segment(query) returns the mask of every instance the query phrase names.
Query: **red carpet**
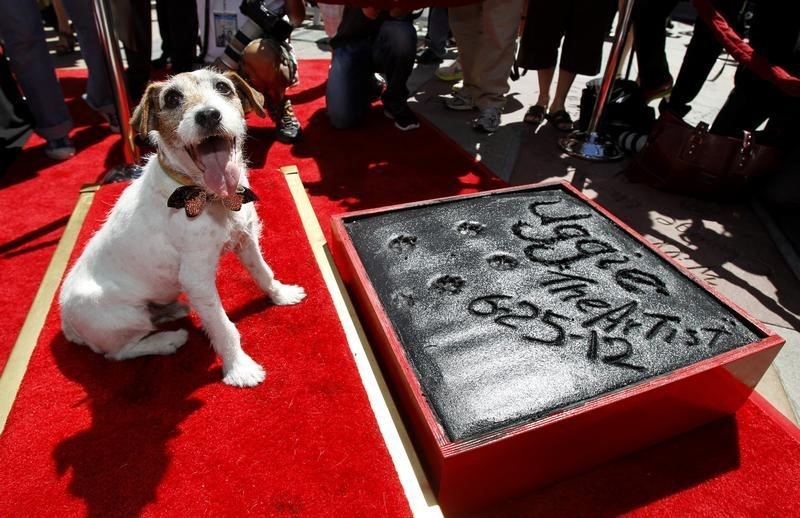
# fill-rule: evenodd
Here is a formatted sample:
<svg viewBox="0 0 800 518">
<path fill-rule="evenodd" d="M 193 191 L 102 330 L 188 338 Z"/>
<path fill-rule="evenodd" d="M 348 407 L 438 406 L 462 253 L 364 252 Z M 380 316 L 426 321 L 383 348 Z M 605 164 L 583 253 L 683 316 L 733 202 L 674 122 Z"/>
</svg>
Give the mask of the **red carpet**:
<svg viewBox="0 0 800 518">
<path fill-rule="evenodd" d="M 114 363 L 63 341 L 55 312 L 50 314 L 0 443 L 0 515 L 222 515 L 386 516 L 410 514 L 374 421 L 329 300 L 278 167 L 297 163 L 324 230 L 330 213 L 490 188 L 500 184 L 429 128 L 401 134 L 377 112 L 364 130 L 345 132 L 330 131 L 323 113 L 326 61 L 301 63 L 302 86 L 294 95 L 296 109 L 306 129 L 306 140 L 293 148 L 272 142 L 271 125 L 258 121 L 250 143 L 254 190 L 263 198 L 258 207 L 265 221 L 264 254 L 281 279 L 302 284 L 311 296 L 294 307 L 270 307 L 232 256 L 224 259 L 219 282 L 224 305 L 241 332 L 246 350 L 269 370 L 266 382 L 254 390 L 238 390 L 221 385 L 219 363 L 194 325 L 190 341 L 176 356 Z M 800 436 L 751 401 L 737 415 L 488 512 L 494 515 L 689 515 L 792 516 L 800 499 Z M 99 192 L 80 239 L 79 250 L 122 187 L 112 185 Z M 76 160 L 71 166 L 95 177 L 102 165 L 87 166 Z"/>
<path fill-rule="evenodd" d="M 303 284 L 310 296 L 298 306 L 271 307 L 232 255 L 225 257 L 218 282 L 226 309 L 239 328 L 246 350 L 269 370 L 267 380 L 255 390 L 235 389 L 222 384 L 220 366 L 203 334 L 192 324 L 190 340 L 174 357 L 155 357 L 115 363 L 66 342 L 60 332 L 58 312 L 51 311 L 0 444 L 0 516 L 14 516 L 33 508 L 38 515 L 137 516 L 237 516 L 250 515 L 405 516 L 410 514 L 402 490 L 376 425 L 332 305 L 281 175 L 273 173 L 260 176 L 257 189 L 264 199 L 259 208 L 267 224 L 264 237 L 266 258 L 282 280 Z M 101 188 L 82 233 L 78 249 L 98 226 L 122 186 Z"/>
<path fill-rule="evenodd" d="M 44 156 L 44 140 L 33 135 L 15 162 L 0 179 L 0 204 L 3 208 L 3 223 L 0 227 L 0 269 L 3 273 L 3 282 L 0 288 L 0 314 L 4 314 L 4 324 L 0 329 L 0 372 L 2 370 L 57 243 L 77 199 L 81 184 L 97 182 L 107 168 L 122 162 L 120 136 L 110 134 L 107 124 L 79 98 L 85 90 L 86 70 L 71 69 L 59 71 L 59 78 L 76 128 L 70 133 L 78 151 L 77 156 L 67 162 L 55 162 Z"/>
<path fill-rule="evenodd" d="M 294 514 L 313 515 L 408 515 L 408 507 L 372 415 L 335 314 L 278 167 L 294 163 L 318 171 L 313 159 L 296 160 L 288 155 L 289 147 L 273 143 L 272 131 L 260 120 L 249 150 L 254 163 L 253 187 L 263 200 L 260 206 L 266 229 L 264 238 L 266 258 L 283 280 L 301 283 L 311 295 L 300 305 L 288 308 L 270 307 L 232 256 L 225 259 L 219 283 L 225 306 L 242 333 L 246 349 L 269 370 L 267 381 L 254 391 L 235 390 L 221 384 L 219 365 L 202 334 L 195 330 L 190 341 L 175 357 L 113 363 L 64 341 L 59 329 L 57 312 L 50 313 L 0 443 L 0 516 L 14 515 L 34 504 L 41 514 L 113 514 L 186 515 Z M 362 152 L 369 141 L 381 142 L 355 161 L 353 153 L 341 153 L 343 142 L 326 141 L 327 122 L 315 116 L 299 149 L 326 150 L 319 156 L 332 162 L 320 172 L 342 165 L 354 173 L 364 166 L 363 174 L 318 179 L 321 194 L 331 185 L 349 194 L 329 201 L 332 212 L 340 202 L 360 206 L 398 199 L 418 199 L 427 194 L 428 173 L 418 169 L 410 150 L 433 148 L 439 193 L 466 191 L 500 184 L 483 172 L 480 177 L 468 171 L 481 168 L 442 140 L 434 130 L 426 129 L 399 141 L 404 147 L 391 148 L 399 132 L 386 120 L 377 120 L 372 130 L 337 134 Z M 300 116 L 305 119 L 324 105 L 321 86 L 328 63 L 319 61 L 303 69 L 304 88 L 295 98 Z M 96 228 L 121 187 L 112 185 L 99 191 L 78 243 L 78 250 Z M 96 178 L 105 167 L 85 164 L 78 157 L 69 163 L 73 170 L 91 167 Z M 70 189 L 70 208 L 77 197 L 77 185 Z"/>
</svg>

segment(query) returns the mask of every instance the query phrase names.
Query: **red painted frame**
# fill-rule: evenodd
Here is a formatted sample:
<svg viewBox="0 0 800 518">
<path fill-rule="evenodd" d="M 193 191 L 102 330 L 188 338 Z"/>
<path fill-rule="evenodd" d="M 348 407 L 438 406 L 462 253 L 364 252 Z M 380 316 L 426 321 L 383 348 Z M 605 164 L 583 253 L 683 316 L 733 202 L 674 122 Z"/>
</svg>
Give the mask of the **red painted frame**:
<svg viewBox="0 0 800 518">
<path fill-rule="evenodd" d="M 784 340 L 652 245 L 605 209 L 566 182 L 545 182 L 537 184 L 514 187 L 349 213 L 332 217 L 333 242 L 332 253 L 343 279 L 354 297 L 359 314 L 370 336 L 372 346 L 388 379 L 440 503 L 446 510 L 455 511 L 478 508 L 584 470 L 619 456 L 650 445 L 736 411 L 743 404 L 782 346 Z M 499 431 L 466 441 L 450 441 L 427 402 L 413 369 L 346 230 L 345 222 L 365 216 L 500 193 L 523 191 L 558 186 L 581 199 L 662 258 L 750 324 L 763 339 L 703 361 L 607 394 L 535 421 L 505 428 Z"/>
</svg>

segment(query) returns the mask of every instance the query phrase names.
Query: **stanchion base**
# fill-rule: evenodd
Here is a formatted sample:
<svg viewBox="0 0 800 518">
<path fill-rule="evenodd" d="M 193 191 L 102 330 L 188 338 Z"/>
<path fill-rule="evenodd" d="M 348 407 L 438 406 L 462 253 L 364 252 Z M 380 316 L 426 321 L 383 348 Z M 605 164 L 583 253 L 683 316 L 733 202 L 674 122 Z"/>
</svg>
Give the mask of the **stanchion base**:
<svg viewBox="0 0 800 518">
<path fill-rule="evenodd" d="M 111 169 L 104 175 L 102 183 L 105 184 L 129 181 L 137 178 L 141 176 L 143 169 L 142 167 L 136 164 L 121 164 Z"/>
<path fill-rule="evenodd" d="M 619 160 L 625 155 L 617 144 L 609 138 L 603 135 L 594 132 L 590 133 L 582 131 L 574 131 L 569 135 L 560 139 L 558 142 L 560 149 L 571 156 L 592 161 L 608 161 Z"/>
</svg>

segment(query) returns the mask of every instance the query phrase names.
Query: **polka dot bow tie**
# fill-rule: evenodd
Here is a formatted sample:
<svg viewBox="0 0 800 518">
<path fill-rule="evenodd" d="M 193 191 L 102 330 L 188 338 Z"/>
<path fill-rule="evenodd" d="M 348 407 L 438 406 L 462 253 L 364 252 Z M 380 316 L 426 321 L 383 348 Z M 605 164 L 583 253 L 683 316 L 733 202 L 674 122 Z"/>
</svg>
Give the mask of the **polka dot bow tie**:
<svg viewBox="0 0 800 518">
<path fill-rule="evenodd" d="M 248 203 L 258 200 L 257 195 L 249 188 L 240 186 L 234 194 L 222 197 L 208 192 L 198 186 L 183 186 L 178 188 L 172 193 L 167 202 L 167 206 L 171 208 L 183 208 L 188 218 L 193 218 L 201 214 L 208 202 L 219 201 L 227 209 L 231 211 L 239 211 L 243 203 Z"/>
</svg>

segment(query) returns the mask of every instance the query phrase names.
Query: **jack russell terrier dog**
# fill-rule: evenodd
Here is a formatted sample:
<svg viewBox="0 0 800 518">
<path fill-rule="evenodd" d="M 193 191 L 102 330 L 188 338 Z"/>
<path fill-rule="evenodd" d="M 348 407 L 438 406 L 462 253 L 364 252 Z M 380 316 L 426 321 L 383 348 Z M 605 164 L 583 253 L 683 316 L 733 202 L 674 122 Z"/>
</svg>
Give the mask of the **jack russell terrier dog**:
<svg viewBox="0 0 800 518">
<path fill-rule="evenodd" d="M 216 353 L 221 357 L 224 383 L 238 387 L 253 387 L 265 379 L 265 371 L 241 348 L 239 332 L 224 311 L 215 283 L 220 254 L 232 249 L 262 290 L 278 305 L 296 304 L 306 296 L 302 287 L 279 283 L 262 257 L 258 241 L 262 225 L 251 201 L 257 199 L 250 189 L 242 149 L 246 131 L 245 112 L 254 111 L 263 116 L 263 97 L 235 73 L 222 74 L 207 69 L 178 75 L 165 82 L 151 84 L 133 114 L 130 125 L 157 145 L 157 154 L 149 158 L 141 177 L 126 188 L 99 231 L 93 236 L 67 276 L 60 291 L 62 329 L 67 339 L 117 361 L 147 355 L 173 353 L 187 341 L 187 330 L 159 331 L 156 325 L 187 316 L 190 307 L 177 300 L 183 292 L 198 315 Z"/>
</svg>

